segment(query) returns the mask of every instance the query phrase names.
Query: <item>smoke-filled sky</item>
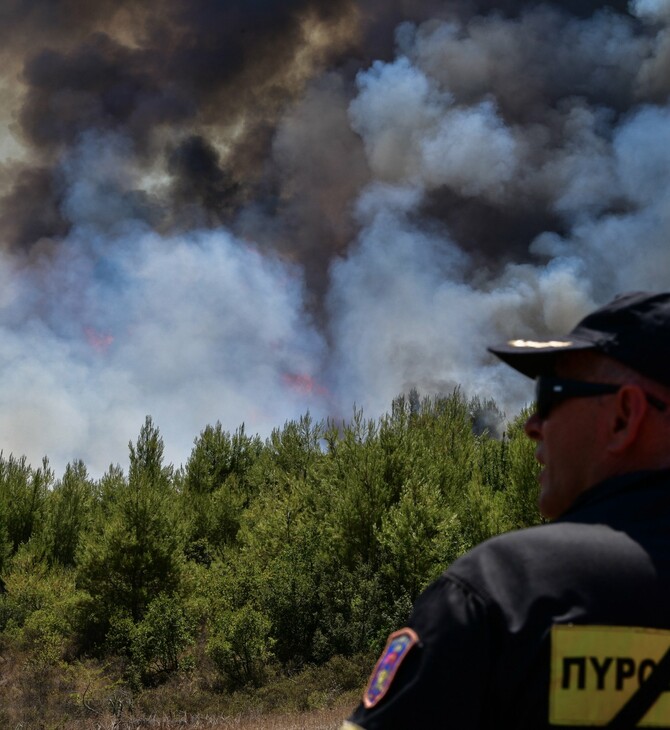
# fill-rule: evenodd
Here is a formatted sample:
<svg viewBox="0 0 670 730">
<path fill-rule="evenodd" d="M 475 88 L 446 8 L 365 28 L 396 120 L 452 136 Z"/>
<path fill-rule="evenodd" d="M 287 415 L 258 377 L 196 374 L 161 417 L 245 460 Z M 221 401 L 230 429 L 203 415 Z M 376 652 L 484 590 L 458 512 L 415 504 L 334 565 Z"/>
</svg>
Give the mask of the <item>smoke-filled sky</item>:
<svg viewBox="0 0 670 730">
<path fill-rule="evenodd" d="M 127 460 L 127 446 L 149 414 L 163 433 L 168 461 L 184 463 L 200 430 L 216 422 L 262 435 L 309 410 L 314 417 L 349 418 L 355 403 L 370 417 L 383 413 L 400 392 L 445 393 L 460 384 L 468 395 L 495 398 L 510 417 L 531 397 L 530 382 L 493 360 L 485 346 L 508 338 L 564 333 L 588 310 L 624 290 L 669 288 L 670 268 L 670 0 L 539 2 L 465 0 L 109 0 L 8 0 L 0 13 L 0 447 L 37 463 L 46 453 L 57 470 L 80 457 L 94 474 Z"/>
</svg>

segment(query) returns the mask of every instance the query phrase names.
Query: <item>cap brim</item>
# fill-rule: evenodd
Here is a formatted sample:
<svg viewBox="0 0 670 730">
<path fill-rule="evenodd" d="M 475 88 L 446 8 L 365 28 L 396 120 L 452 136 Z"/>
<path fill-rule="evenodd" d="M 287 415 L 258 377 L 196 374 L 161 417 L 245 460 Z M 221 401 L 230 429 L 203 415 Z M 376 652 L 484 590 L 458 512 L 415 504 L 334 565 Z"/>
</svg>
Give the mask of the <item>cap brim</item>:
<svg viewBox="0 0 670 730">
<path fill-rule="evenodd" d="M 553 374 L 556 359 L 560 354 L 571 351 L 590 349 L 594 348 L 594 343 L 570 336 L 569 337 L 540 341 L 518 339 L 509 341 L 501 345 L 487 348 L 488 350 L 514 369 L 531 378 L 535 378 L 541 375 Z"/>
</svg>

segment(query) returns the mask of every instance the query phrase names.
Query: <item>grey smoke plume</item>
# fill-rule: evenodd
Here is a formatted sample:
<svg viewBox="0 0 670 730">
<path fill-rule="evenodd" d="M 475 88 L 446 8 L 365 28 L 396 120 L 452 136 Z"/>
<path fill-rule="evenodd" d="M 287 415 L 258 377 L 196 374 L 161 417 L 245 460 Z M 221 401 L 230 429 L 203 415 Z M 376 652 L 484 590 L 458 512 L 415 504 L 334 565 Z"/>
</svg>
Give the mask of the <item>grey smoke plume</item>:
<svg viewBox="0 0 670 730">
<path fill-rule="evenodd" d="M 51 3 L 5 3 L 0 11 L 0 103 L 0 355 L 0 447 L 38 460 L 45 452 L 59 469 L 70 459 L 83 458 L 95 473 L 124 458 L 126 446 L 149 412 L 165 437 L 168 458 L 181 464 L 199 430 L 216 421 L 262 434 L 309 409 L 315 417 L 349 417 L 354 402 L 376 416 L 402 391 L 445 392 L 460 384 L 468 394 L 493 397 L 510 416 L 531 397 L 528 383 L 487 356 L 486 345 L 509 336 L 538 336 L 567 330 L 591 307 L 623 289 L 668 288 L 670 213 L 670 12 L 666 0 L 543 3 L 533 2 L 345 0 L 243 3 L 208 0 L 152 2 Z"/>
</svg>

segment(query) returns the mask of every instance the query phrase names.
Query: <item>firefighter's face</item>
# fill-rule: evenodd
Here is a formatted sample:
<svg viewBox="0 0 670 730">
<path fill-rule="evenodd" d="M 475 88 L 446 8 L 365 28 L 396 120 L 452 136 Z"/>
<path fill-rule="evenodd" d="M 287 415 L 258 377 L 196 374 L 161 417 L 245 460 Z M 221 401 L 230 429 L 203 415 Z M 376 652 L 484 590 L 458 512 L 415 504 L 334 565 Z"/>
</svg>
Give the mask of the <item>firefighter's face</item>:
<svg viewBox="0 0 670 730">
<path fill-rule="evenodd" d="M 543 418 L 534 413 L 527 421 L 525 427 L 526 434 L 537 443 L 536 457 L 543 468 L 539 476 L 540 488 L 539 506 L 542 515 L 550 519 L 557 518 L 567 510 L 579 495 L 597 483 L 601 477 L 605 441 L 603 409 L 607 407 L 606 397 L 573 397 L 558 404 Z M 559 361 L 556 367 L 556 375 L 560 377 L 597 382 L 597 378 L 589 375 L 589 358 L 581 354 L 567 353 Z"/>
</svg>

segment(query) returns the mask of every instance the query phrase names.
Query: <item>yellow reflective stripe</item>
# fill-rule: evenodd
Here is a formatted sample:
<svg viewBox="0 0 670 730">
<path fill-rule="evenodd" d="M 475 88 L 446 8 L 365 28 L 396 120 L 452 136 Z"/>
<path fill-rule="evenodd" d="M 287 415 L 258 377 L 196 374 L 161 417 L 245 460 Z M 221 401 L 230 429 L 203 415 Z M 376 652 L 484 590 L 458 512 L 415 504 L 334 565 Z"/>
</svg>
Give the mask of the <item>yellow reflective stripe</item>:
<svg viewBox="0 0 670 730">
<path fill-rule="evenodd" d="M 349 721 L 345 721 L 342 725 L 340 729 L 341 730 L 365 730 L 360 726 L 355 724 Z"/>
<path fill-rule="evenodd" d="M 556 625 L 551 630 L 551 670 L 549 704 L 549 720 L 552 725 L 567 725 L 604 726 L 610 721 L 637 690 L 670 646 L 670 631 L 632 627 Z M 670 726 L 670 692 L 664 692 L 640 722 L 637 727 Z"/>
</svg>

